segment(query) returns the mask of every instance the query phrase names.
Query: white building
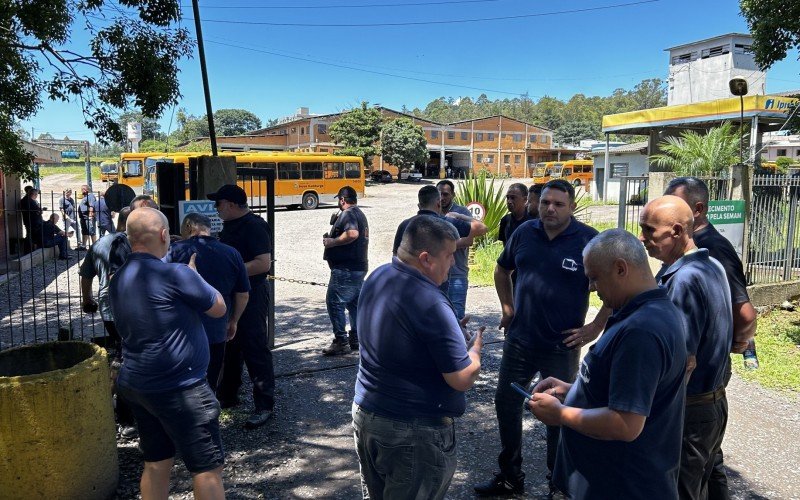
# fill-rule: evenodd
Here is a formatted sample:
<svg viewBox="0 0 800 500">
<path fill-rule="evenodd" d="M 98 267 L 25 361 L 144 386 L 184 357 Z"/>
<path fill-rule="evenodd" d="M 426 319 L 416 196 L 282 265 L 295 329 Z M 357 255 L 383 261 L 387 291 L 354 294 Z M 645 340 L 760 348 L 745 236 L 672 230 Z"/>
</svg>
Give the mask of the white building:
<svg viewBox="0 0 800 500">
<path fill-rule="evenodd" d="M 649 168 L 647 152 L 648 142 L 645 141 L 609 148 L 609 167 L 610 175 L 604 185 L 605 149 L 594 149 L 591 154 L 594 162 L 594 173 L 591 187 L 591 191 L 595 200 L 601 199 L 615 202 L 619 202 L 620 184 L 622 177 L 647 175 Z M 638 193 L 628 193 L 629 197 Z M 608 191 L 603 192 L 604 188 Z"/>
<path fill-rule="evenodd" d="M 732 33 L 665 49 L 669 52 L 668 106 L 694 103 L 731 97 L 728 81 L 736 77 L 744 78 L 748 84 L 748 95 L 764 95 L 766 87 L 766 72 L 761 71 L 756 64 L 751 49 L 753 38 L 749 34 Z"/>
<path fill-rule="evenodd" d="M 763 148 L 761 160 L 773 162 L 779 157 L 788 157 L 796 160 L 800 160 L 800 135 L 791 135 L 765 134 L 763 137 Z"/>
</svg>

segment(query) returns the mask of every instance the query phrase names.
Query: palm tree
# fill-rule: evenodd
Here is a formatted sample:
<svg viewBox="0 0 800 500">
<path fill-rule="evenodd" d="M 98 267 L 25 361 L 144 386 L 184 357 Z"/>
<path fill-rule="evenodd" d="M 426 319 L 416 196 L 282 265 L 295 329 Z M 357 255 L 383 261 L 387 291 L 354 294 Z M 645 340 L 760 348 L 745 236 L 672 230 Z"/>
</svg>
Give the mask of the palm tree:
<svg viewBox="0 0 800 500">
<path fill-rule="evenodd" d="M 714 175 L 738 162 L 739 138 L 729 121 L 722 125 L 711 129 L 704 135 L 698 133 L 694 131 L 683 131 L 679 137 L 667 137 L 660 145 L 663 154 L 652 155 L 650 159 L 656 166 L 669 169 L 680 175 Z"/>
</svg>

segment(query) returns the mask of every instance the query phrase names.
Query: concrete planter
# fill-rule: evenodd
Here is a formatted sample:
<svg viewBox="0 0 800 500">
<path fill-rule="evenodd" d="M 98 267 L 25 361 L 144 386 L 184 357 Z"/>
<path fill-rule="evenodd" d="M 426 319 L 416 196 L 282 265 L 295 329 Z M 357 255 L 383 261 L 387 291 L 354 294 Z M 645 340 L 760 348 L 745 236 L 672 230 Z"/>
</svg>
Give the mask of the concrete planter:
<svg viewBox="0 0 800 500">
<path fill-rule="evenodd" d="M 104 349 L 89 343 L 71 341 L 24 346 L 0 352 L 0 496 L 4 499 L 42 498 L 53 499 L 104 499 L 113 496 L 118 482 L 118 467 L 115 426 L 112 403 L 110 373 Z"/>
</svg>

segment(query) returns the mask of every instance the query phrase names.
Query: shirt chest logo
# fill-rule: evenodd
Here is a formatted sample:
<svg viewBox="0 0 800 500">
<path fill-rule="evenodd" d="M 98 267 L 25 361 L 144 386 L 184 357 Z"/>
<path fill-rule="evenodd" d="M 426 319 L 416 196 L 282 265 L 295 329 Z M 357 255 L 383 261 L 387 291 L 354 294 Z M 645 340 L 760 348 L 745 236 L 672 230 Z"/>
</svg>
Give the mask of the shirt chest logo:
<svg viewBox="0 0 800 500">
<path fill-rule="evenodd" d="M 561 265 L 562 269 L 568 270 L 573 272 L 577 271 L 579 266 L 575 260 L 570 258 L 564 258 Z"/>
<path fill-rule="evenodd" d="M 580 370 L 579 371 L 579 375 L 583 382 L 583 383 L 588 384 L 590 381 L 590 376 L 589 367 L 585 359 L 581 362 Z"/>
</svg>

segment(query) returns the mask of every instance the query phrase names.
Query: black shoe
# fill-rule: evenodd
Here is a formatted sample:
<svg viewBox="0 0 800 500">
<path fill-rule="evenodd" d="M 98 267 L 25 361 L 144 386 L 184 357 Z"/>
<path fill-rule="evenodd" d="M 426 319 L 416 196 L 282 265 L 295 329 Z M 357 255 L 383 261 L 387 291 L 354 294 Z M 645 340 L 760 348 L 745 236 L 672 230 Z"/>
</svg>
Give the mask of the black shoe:
<svg viewBox="0 0 800 500">
<path fill-rule="evenodd" d="M 348 333 L 348 338 L 349 344 L 351 351 L 356 351 L 356 353 L 359 349 L 359 343 L 358 336 L 356 331 L 350 330 Z"/>
<path fill-rule="evenodd" d="M 227 409 L 235 407 L 239 405 L 240 401 L 237 396 L 231 399 L 219 398 L 218 397 L 218 401 L 221 409 Z"/>
<path fill-rule="evenodd" d="M 136 427 L 132 425 L 120 425 L 120 437 L 127 439 L 132 439 L 138 437 L 138 432 Z"/>
<path fill-rule="evenodd" d="M 327 356 L 342 355 L 351 352 L 349 345 L 347 340 L 334 339 L 329 347 L 322 350 L 323 355 Z"/>
<path fill-rule="evenodd" d="M 524 493 L 524 482 L 520 481 L 515 483 L 509 481 L 501 474 L 495 474 L 495 477 L 489 482 L 473 486 L 475 493 L 479 496 L 509 496 Z"/>
<path fill-rule="evenodd" d="M 247 429 L 254 429 L 262 426 L 274 415 L 273 411 L 267 410 L 256 410 L 251 414 L 245 422 L 244 427 Z"/>
</svg>

